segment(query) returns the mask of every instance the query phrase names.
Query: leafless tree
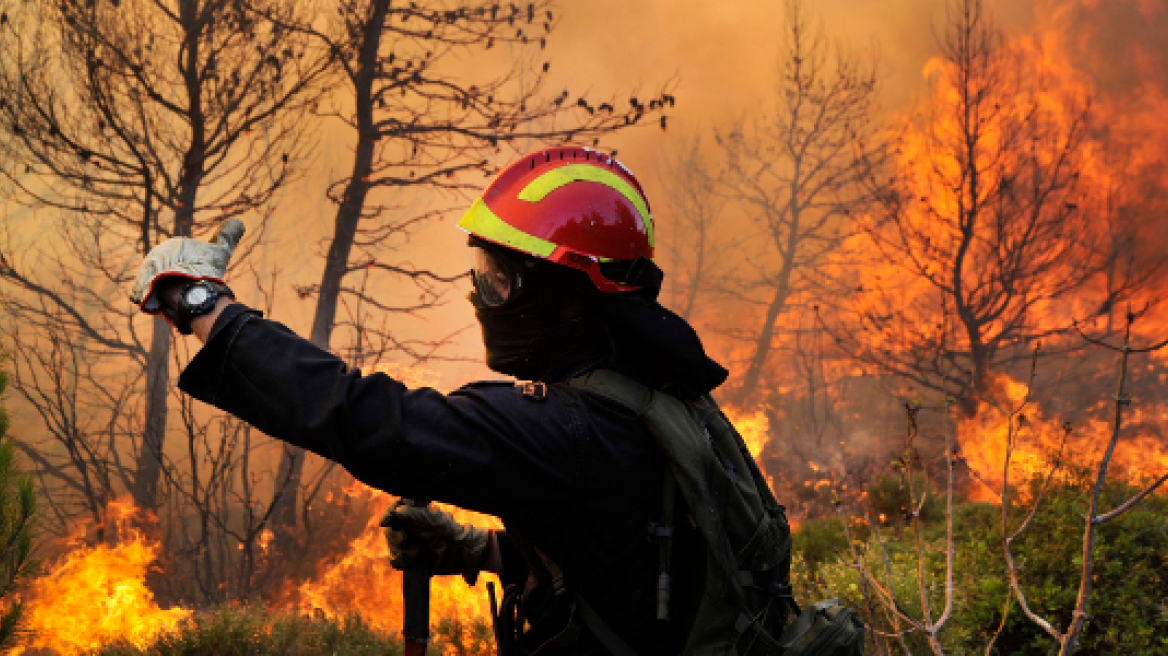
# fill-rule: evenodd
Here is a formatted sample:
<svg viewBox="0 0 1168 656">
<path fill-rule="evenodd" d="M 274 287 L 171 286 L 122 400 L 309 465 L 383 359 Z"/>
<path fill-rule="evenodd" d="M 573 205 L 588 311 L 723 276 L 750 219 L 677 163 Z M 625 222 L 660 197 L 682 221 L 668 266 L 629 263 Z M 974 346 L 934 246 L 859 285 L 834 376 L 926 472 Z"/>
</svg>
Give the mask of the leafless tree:
<svg viewBox="0 0 1168 656">
<path fill-rule="evenodd" d="M 225 415 L 206 416 L 188 395 L 178 395 L 186 449 L 177 457 L 164 456 L 163 475 L 165 481 L 163 535 L 166 575 L 157 581 L 169 601 L 206 607 L 261 598 L 273 587 L 271 579 L 275 567 L 270 554 L 272 508 L 281 491 L 289 488 L 287 481 L 266 481 L 278 447 L 271 440 L 255 435 L 251 426 Z"/>
<path fill-rule="evenodd" d="M 205 236 L 227 217 L 256 213 L 294 174 L 293 164 L 305 154 L 303 115 L 327 63 L 308 52 L 306 37 L 280 29 L 265 14 L 291 15 L 292 3 L 270 2 L 262 14 L 229 0 L 117 1 L 44 0 L 30 3 L 3 3 L 6 19 L 0 29 L 0 132 L 8 146 L 1 175 L 15 202 L 59 214 L 62 233 L 73 252 L 64 253 L 59 242 L 43 233 L 39 244 L 19 262 L 12 251 L 0 258 L 0 275 L 12 298 L 47 300 L 21 302 L 17 309 L 27 321 L 49 322 L 122 354 L 129 366 L 144 369 L 144 434 L 138 449 L 130 488 L 140 508 L 155 507 L 167 421 L 170 331 L 162 320 L 141 321 L 125 299 L 136 264 L 151 247 L 170 236 Z"/>
<path fill-rule="evenodd" d="M 694 133 L 678 144 L 677 153 L 663 158 L 663 164 L 658 171 L 659 186 L 663 189 L 667 219 L 661 222 L 660 238 L 670 259 L 669 276 L 666 280 L 672 309 L 689 322 L 692 318 L 700 295 L 719 289 L 727 272 L 734 241 L 725 228 L 724 211 L 728 200 L 720 193 L 717 165 L 706 150 L 700 133 Z"/>
<path fill-rule="evenodd" d="M 835 352 L 828 343 L 828 336 L 815 319 L 800 318 L 792 328 L 793 338 L 791 378 L 799 381 L 801 387 L 796 408 L 788 415 L 795 426 L 794 434 L 789 436 L 788 442 L 800 462 L 827 461 L 840 452 L 836 444 L 843 445 L 844 427 L 839 406 L 846 389 L 846 381 L 831 373 L 830 362 Z M 839 458 L 837 464 L 843 461 Z"/>
<path fill-rule="evenodd" d="M 919 436 L 918 415 L 924 408 L 919 402 L 911 401 L 905 404 L 907 428 L 902 454 L 895 464 L 907 493 L 906 515 L 911 525 L 917 567 L 916 578 L 920 617 L 912 615 L 897 598 L 893 583 L 892 564 L 878 524 L 865 513 L 860 519 L 871 532 L 885 570 L 885 581 L 871 571 L 862 551 L 862 543 L 854 539 L 841 503 L 837 501 L 851 559 L 851 565 L 858 573 L 867 599 L 868 591 L 885 614 L 904 653 L 910 655 L 902 624 L 924 636 L 930 650 L 938 656 L 944 656 L 944 649 L 937 636 L 953 616 L 956 593 L 955 577 L 956 547 L 954 538 L 955 442 L 950 425 L 953 398 L 946 398 L 942 406 L 930 409 L 942 411 L 945 430 L 945 447 L 942 456 L 946 462 L 947 478 L 946 492 L 945 577 L 942 607 L 938 609 L 932 605 L 933 594 L 928 571 L 929 554 L 922 521 L 922 513 L 930 493 L 927 475 L 919 477 L 917 471 L 927 474 L 927 469 L 919 466 L 923 460 L 917 444 Z"/>
<path fill-rule="evenodd" d="M 25 440 L 15 444 L 34 463 L 40 485 L 54 521 L 45 525 L 58 532 L 63 531 L 78 514 L 86 514 L 96 527 L 104 525 L 107 504 L 129 485 L 133 471 L 121 461 L 118 445 L 126 440 L 131 430 L 123 418 L 134 399 L 133 391 L 140 383 L 141 371 L 109 371 L 109 358 L 102 358 L 98 352 L 72 340 L 76 334 L 60 330 L 55 321 L 30 330 L 10 318 L 4 329 L 11 346 L 11 369 L 15 390 L 43 420 L 47 435 L 43 440 Z M 47 302 L 42 309 L 47 313 L 61 311 Z"/>
<path fill-rule="evenodd" d="M 786 2 L 781 74 L 777 86 L 777 103 L 773 112 L 757 120 L 742 121 L 717 138 L 728 162 L 723 193 L 752 218 L 759 231 L 759 251 L 744 250 L 742 255 L 750 260 L 739 286 L 739 296 L 761 314 L 756 327 L 735 336 L 750 345 L 746 365 L 733 399 L 738 404 L 747 404 L 757 391 L 778 339 L 780 318 L 793 305 L 813 297 L 831 298 L 825 287 L 831 281 L 829 259 L 849 235 L 854 214 L 866 203 L 868 194 L 862 184 L 878 152 L 873 143 L 876 84 L 875 62 L 831 46 L 820 24 L 809 17 L 801 0 Z"/>
<path fill-rule="evenodd" d="M 994 394 L 993 372 L 1027 361 L 1029 343 L 1065 333 L 1069 321 L 1059 319 L 1057 303 L 1089 302 L 1096 317 L 1144 283 L 1155 269 L 1124 266 L 1121 235 L 1113 224 L 1087 211 L 1088 191 L 1081 182 L 1089 102 L 1074 92 L 1056 90 L 1038 62 L 1005 42 L 982 0 L 953 0 L 940 44 L 943 54 L 930 98 L 901 138 L 891 178 L 878 180 L 879 210 L 862 226 L 884 263 L 863 286 L 857 302 L 859 330 L 837 330 L 842 343 L 857 356 L 926 389 L 957 396 L 966 417 L 977 412 L 977 398 Z"/>
<path fill-rule="evenodd" d="M 1128 512 L 1168 481 L 1168 472 L 1156 477 L 1137 492 L 1107 511 L 1101 509 L 1102 496 L 1112 458 L 1123 434 L 1125 411 L 1133 401 L 1127 388 L 1131 355 L 1151 353 L 1168 346 L 1168 340 L 1143 348 L 1132 346 L 1132 325 L 1139 315 L 1128 310 L 1126 317 L 1122 345 L 1115 346 L 1079 333 L 1087 342 L 1119 354 L 1118 375 L 1110 433 L 1103 455 L 1095 469 L 1087 511 L 1084 516 L 1083 546 L 1079 561 L 1080 579 L 1075 604 L 1070 621 L 1065 629 L 1060 629 L 1032 609 L 1019 581 L 1018 567 L 1011 549 L 1013 543 L 1029 526 L 1039 511 L 1049 484 L 1059 466 L 1057 459 L 1048 472 L 1024 520 L 1012 532 L 1009 523 L 1010 467 L 1019 415 L 1026 402 L 1008 416 L 1010 420 L 1002 486 L 1002 548 L 1012 596 L 1027 617 L 1058 643 L 1058 656 L 1071 656 L 1077 651 L 1081 634 L 1089 617 L 1089 603 L 1093 590 L 1095 549 L 1100 527 Z M 997 638 L 996 633 L 985 651 L 989 656 Z M 1065 429 L 1068 436 L 1072 427 L 1068 424 Z"/>
<path fill-rule="evenodd" d="M 338 0 L 329 24 L 282 22 L 289 30 L 315 38 L 336 64 L 342 92 L 318 108 L 318 114 L 340 121 L 353 132 L 354 154 L 351 171 L 329 187 L 328 198 L 337 206 L 332 233 L 327 237 L 321 283 L 298 290 L 302 296 L 317 298 L 309 340 L 328 349 L 342 299 L 349 296 L 387 313 L 418 313 L 437 302 L 446 284 L 462 276 L 462 271 L 443 273 L 419 269 L 395 249 L 418 223 L 442 214 L 439 210 L 419 215 L 403 211 L 402 195 L 421 190 L 443 193 L 460 200 L 478 189 L 494 171 L 497 157 L 533 143 L 599 142 L 600 137 L 640 123 L 674 103 L 668 93 L 644 102 L 633 96 L 627 106 L 570 97 L 567 89 L 554 96 L 545 90 L 550 63 L 545 61 L 532 71 L 523 55 L 470 79 L 452 69 L 449 63 L 464 55 L 491 61 L 493 49 L 507 47 L 526 53 L 542 51 L 555 25 L 552 0 L 507 5 L 485 0 L 465 0 L 395 3 L 390 0 Z M 356 272 L 377 277 L 370 285 L 383 290 L 405 280 L 417 287 L 417 301 L 397 306 L 344 282 Z M 279 550 L 290 553 L 298 496 L 283 495 L 276 511 Z M 302 451 L 288 446 L 278 475 L 299 483 L 306 456 Z"/>
</svg>

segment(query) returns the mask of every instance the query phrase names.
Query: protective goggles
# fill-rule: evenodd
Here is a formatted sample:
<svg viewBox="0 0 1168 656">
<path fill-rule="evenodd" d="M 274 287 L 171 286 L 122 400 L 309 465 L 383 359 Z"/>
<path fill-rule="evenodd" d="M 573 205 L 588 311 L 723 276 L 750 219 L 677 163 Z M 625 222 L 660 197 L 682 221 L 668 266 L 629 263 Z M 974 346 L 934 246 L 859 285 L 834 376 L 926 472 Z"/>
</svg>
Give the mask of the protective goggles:
<svg viewBox="0 0 1168 656">
<path fill-rule="evenodd" d="M 479 244 L 471 244 L 474 257 L 472 279 L 476 293 L 482 303 L 488 307 L 500 307 L 518 295 L 523 283 L 523 268 L 521 264 Z"/>
</svg>

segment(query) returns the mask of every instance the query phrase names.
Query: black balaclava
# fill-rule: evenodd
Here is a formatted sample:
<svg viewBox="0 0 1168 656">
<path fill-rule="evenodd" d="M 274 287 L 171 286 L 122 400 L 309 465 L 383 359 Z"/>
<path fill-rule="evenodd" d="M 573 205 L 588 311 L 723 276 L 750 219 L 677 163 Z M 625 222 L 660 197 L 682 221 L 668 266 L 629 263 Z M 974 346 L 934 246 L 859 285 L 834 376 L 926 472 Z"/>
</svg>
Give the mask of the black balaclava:
<svg viewBox="0 0 1168 656">
<path fill-rule="evenodd" d="M 611 368 L 631 376 L 651 386 L 684 398 L 692 398 L 709 392 L 725 381 L 728 371 L 707 356 L 697 334 L 688 323 L 655 301 L 660 288 L 661 272 L 653 265 L 641 291 L 610 294 L 598 291 L 585 273 L 555 264 L 525 259 L 525 287 L 521 296 L 500 308 L 486 307 L 473 292 L 470 297 L 482 329 L 487 364 L 492 370 L 526 380 L 558 381 L 595 368 Z"/>
<path fill-rule="evenodd" d="M 578 272 L 557 265 L 524 259 L 521 264 L 525 268 L 524 288 L 521 296 L 501 307 L 487 307 L 474 292 L 469 297 L 481 327 L 486 354 L 486 365 L 493 370 L 525 380 L 549 380 L 572 375 L 566 368 L 580 367 L 609 358 L 614 350 L 608 333 L 590 313 L 587 286 L 590 282 Z"/>
</svg>

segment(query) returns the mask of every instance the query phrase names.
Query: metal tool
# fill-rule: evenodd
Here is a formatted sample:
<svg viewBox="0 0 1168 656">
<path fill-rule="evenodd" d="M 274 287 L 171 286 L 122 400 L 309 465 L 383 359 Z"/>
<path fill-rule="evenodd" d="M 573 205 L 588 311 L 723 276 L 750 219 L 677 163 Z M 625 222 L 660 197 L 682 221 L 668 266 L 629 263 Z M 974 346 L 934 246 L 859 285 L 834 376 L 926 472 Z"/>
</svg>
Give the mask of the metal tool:
<svg viewBox="0 0 1168 656">
<path fill-rule="evenodd" d="M 403 570 L 403 620 L 404 656 L 425 656 L 430 636 L 429 630 L 430 620 L 430 583 L 433 572 L 433 565 L 430 554 L 423 549 L 414 567 Z M 407 506 L 424 507 L 429 506 L 429 501 L 403 499 Z"/>
</svg>

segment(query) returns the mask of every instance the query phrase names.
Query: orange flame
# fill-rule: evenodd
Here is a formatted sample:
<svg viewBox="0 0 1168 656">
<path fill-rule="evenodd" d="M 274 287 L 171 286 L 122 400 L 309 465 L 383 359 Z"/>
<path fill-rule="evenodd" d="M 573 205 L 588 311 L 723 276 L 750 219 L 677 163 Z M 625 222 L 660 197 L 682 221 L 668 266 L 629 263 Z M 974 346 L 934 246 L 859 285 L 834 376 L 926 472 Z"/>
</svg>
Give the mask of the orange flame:
<svg viewBox="0 0 1168 656">
<path fill-rule="evenodd" d="M 297 589 L 297 608 L 301 613 L 334 617 L 357 612 L 366 621 L 387 630 L 400 631 L 402 624 L 402 574 L 390 565 L 388 545 L 375 517 L 342 557 Z M 433 579 L 431 585 L 431 616 L 434 623 L 443 618 L 465 621 L 490 621 L 485 582 L 493 580 L 498 586 L 498 577 L 484 572 L 473 589 L 458 576 L 440 576 Z M 498 519 L 443 504 L 435 504 L 454 515 L 458 521 L 488 528 L 502 528 Z"/>
<path fill-rule="evenodd" d="M 51 567 L 49 573 L 35 581 L 24 597 L 29 609 L 26 627 L 33 637 L 27 647 L 17 649 L 16 654 L 24 653 L 24 649 L 50 649 L 63 655 L 82 654 L 119 638 L 142 648 L 157 634 L 174 628 L 191 613 L 188 609 L 159 609 L 145 583 L 146 574 L 157 558 L 157 544 L 148 542 L 139 532 L 130 527 L 129 520 L 138 512 L 129 501 L 119 501 L 109 504 L 108 515 L 120 534 L 129 538 L 116 545 L 77 546 Z M 76 544 L 81 537 L 78 533 L 70 540 Z"/>
<path fill-rule="evenodd" d="M 1005 414 L 986 408 L 975 418 L 960 423 L 961 449 L 967 463 L 984 483 L 970 492 L 977 501 L 999 502 L 1010 427 Z M 1038 403 L 1033 402 L 1024 410 L 1025 420 L 1021 427 L 1015 424 L 1015 445 L 1011 458 L 1010 477 L 1012 489 L 1017 490 L 1031 477 L 1045 475 L 1051 468 L 1063 437 L 1063 428 L 1059 421 L 1049 418 Z M 1146 433 L 1139 427 L 1155 423 L 1147 421 L 1146 410 L 1135 409 L 1125 413 L 1125 427 L 1109 468 L 1110 472 L 1134 482 L 1148 476 L 1161 475 L 1168 470 L 1168 447 L 1157 436 Z M 1080 464 L 1094 464 L 1098 462 L 1114 428 L 1109 419 L 1097 418 L 1081 422 L 1073 427 L 1063 452 L 1063 462 L 1073 458 Z M 1009 408 L 1017 408 L 1026 396 L 1026 385 L 1000 374 L 995 382 Z"/>
<path fill-rule="evenodd" d="M 769 420 L 764 411 L 759 410 L 752 413 L 740 412 L 732 408 L 726 408 L 725 413 L 741 436 L 752 456 L 757 459 L 769 442 L 770 436 L 769 432 L 770 428 Z"/>
</svg>

